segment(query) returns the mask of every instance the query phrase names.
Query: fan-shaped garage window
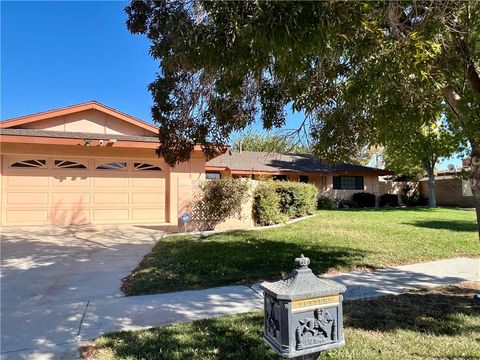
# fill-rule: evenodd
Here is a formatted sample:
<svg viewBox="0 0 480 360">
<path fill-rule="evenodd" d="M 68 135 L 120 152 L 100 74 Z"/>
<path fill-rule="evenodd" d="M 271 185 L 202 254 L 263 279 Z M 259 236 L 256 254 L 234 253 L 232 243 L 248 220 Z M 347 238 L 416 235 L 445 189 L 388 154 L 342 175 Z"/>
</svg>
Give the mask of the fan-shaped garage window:
<svg viewBox="0 0 480 360">
<path fill-rule="evenodd" d="M 137 171 L 162 171 L 162 169 L 158 166 L 152 164 L 144 163 L 134 163 L 134 169 Z"/>
<path fill-rule="evenodd" d="M 54 163 L 54 167 L 57 169 L 87 169 L 87 166 L 82 163 L 76 162 L 77 161 L 65 160 L 55 160 Z"/>
<path fill-rule="evenodd" d="M 96 169 L 99 170 L 126 170 L 127 168 L 127 163 L 125 162 L 111 162 L 107 163 L 103 163 L 99 165 L 96 166 Z"/>
<path fill-rule="evenodd" d="M 46 160 L 33 159 L 31 160 L 24 160 L 15 162 L 10 165 L 10 167 L 19 168 L 46 168 Z"/>
</svg>

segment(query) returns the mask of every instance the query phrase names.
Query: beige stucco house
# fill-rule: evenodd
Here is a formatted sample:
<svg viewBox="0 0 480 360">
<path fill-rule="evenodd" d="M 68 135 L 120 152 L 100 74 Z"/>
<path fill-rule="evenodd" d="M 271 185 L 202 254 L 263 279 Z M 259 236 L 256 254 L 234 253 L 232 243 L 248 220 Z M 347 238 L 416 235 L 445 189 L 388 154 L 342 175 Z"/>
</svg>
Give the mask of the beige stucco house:
<svg viewBox="0 0 480 360">
<path fill-rule="evenodd" d="M 85 103 L 8 120 L 0 123 L 1 157 L 0 179 L 1 197 L 1 226 L 14 226 L 58 224 L 64 225 L 90 223 L 97 224 L 111 224 L 148 223 L 177 225 L 179 216 L 192 197 L 192 182 L 205 178 L 205 158 L 200 148 L 196 149 L 190 161 L 169 168 L 154 152 L 158 145 L 157 129 L 152 125 L 93 101 Z"/>
<path fill-rule="evenodd" d="M 333 198 L 350 199 L 354 193 L 365 191 L 380 197 L 379 176 L 392 175 L 390 171 L 346 163 L 335 165 L 327 165 L 308 155 L 282 154 L 275 153 L 242 151 L 242 152 L 227 151 L 227 152 L 206 162 L 206 168 L 207 178 L 244 177 L 255 179 L 271 178 L 279 180 L 297 181 L 314 184 L 320 192 Z"/>
</svg>

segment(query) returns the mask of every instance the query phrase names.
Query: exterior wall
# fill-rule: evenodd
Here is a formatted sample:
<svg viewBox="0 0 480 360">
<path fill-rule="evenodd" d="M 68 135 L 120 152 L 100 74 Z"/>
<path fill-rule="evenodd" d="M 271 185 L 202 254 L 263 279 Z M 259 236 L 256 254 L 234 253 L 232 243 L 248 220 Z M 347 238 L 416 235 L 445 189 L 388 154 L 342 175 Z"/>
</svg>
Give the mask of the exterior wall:
<svg viewBox="0 0 480 360">
<path fill-rule="evenodd" d="M 51 131 L 81 132 L 111 135 L 129 135 L 152 136 L 157 135 L 150 131 L 118 119 L 112 116 L 102 112 L 94 110 L 87 110 L 71 114 L 38 121 L 18 126 L 18 128 L 33 129 L 39 129 Z"/>
<path fill-rule="evenodd" d="M 82 200 L 81 207 L 87 207 L 86 200 L 90 204 L 94 196 L 102 203 L 119 204 L 128 196 L 131 200 L 136 195 L 136 204 L 131 205 L 129 221 L 122 220 L 125 212 L 115 211 L 114 207 L 109 211 L 104 211 L 96 223 L 133 222 L 141 218 L 141 222 L 157 223 L 166 221 L 174 225 L 178 224 L 178 216 L 182 211 L 182 205 L 191 201 L 192 191 L 178 186 L 186 182 L 204 178 L 205 168 L 205 159 L 203 154 L 195 152 L 191 160 L 171 168 L 158 158 L 153 149 L 123 148 L 93 146 L 89 147 L 79 146 L 1 143 L 2 165 L 0 177 L 2 188 L 1 214 L 5 214 L 5 208 L 7 199 L 6 191 L 14 188 L 16 182 L 26 184 L 31 183 L 33 187 L 20 187 L 9 195 L 13 204 L 20 204 L 24 202 L 26 207 L 44 209 L 40 215 L 44 217 L 31 222 L 30 225 L 44 224 L 47 208 L 52 218 L 53 198 L 57 192 L 62 192 L 66 200 L 69 196 L 67 192 L 84 192 L 89 195 Z M 118 171 L 101 173 L 79 169 L 29 169 L 37 171 L 5 169 L 5 159 L 9 157 L 26 159 L 40 156 L 49 158 L 51 163 L 56 159 L 68 160 L 75 159 L 89 162 L 89 168 L 93 169 L 95 162 L 102 160 L 128 161 L 129 172 Z M 89 205 L 89 213 L 79 211 L 74 220 L 71 205 L 64 203 L 54 217 L 56 223 L 92 222 L 93 216 Z M 160 177 L 146 172 L 140 173 L 130 171 L 133 161 L 156 163 L 164 170 Z M 44 183 L 46 192 L 42 194 L 37 188 L 39 181 Z M 5 176 L 6 172 L 21 174 L 20 178 Z M 138 193 L 151 194 L 151 196 L 140 196 L 144 200 L 139 200 Z M 161 201 L 153 203 L 153 199 L 161 196 Z M 10 188 L 6 189 L 6 184 L 10 177 Z M 150 202 L 151 206 L 142 206 Z M 88 183 L 88 191 L 84 188 Z M 37 205 L 31 206 L 37 200 Z M 35 200 L 30 194 L 34 193 Z M 147 212 L 151 207 L 152 213 Z M 99 185 L 102 190 L 97 191 Z M 24 224 L 28 224 L 27 218 Z M 99 183 L 103 181 L 103 186 Z"/>
<path fill-rule="evenodd" d="M 300 175 L 305 175 L 309 177 L 309 183 L 315 185 L 319 192 L 333 198 L 346 199 L 351 199 L 352 195 L 355 193 L 364 191 L 375 194 L 378 198 L 384 192 L 381 192 L 379 179 L 377 175 L 372 175 L 367 173 L 354 175 L 364 176 L 364 189 L 362 190 L 357 189 L 353 190 L 341 190 L 333 189 L 333 175 L 323 175 L 307 173 L 303 174 L 297 173 L 286 173 L 288 181 L 299 181 Z M 253 179 L 258 180 L 269 179 L 274 176 L 270 174 L 263 174 L 261 175 L 255 174 Z M 222 178 L 226 178 L 233 177 L 229 169 L 220 172 Z"/>
<path fill-rule="evenodd" d="M 417 191 L 423 194 L 420 190 L 420 183 L 415 181 L 415 182 L 398 181 L 384 180 L 379 181 L 379 188 L 380 196 L 384 194 L 394 194 L 398 195 L 399 204 L 403 203 L 402 202 L 402 195 L 404 195 L 404 187 L 408 185 L 411 189 L 410 194 Z"/>
<path fill-rule="evenodd" d="M 366 192 L 370 193 L 375 194 L 377 198 L 382 194 L 380 194 L 379 181 L 378 176 L 373 176 L 369 174 L 355 174 L 355 175 L 364 177 L 364 186 L 363 190 L 358 189 L 348 190 L 343 190 L 333 189 L 333 176 L 329 175 L 325 177 L 325 183 L 322 188 L 321 192 L 332 198 L 347 199 L 351 199 L 354 193 L 362 192 Z"/>
<path fill-rule="evenodd" d="M 468 190 L 469 186 L 468 181 L 463 180 L 460 178 L 451 177 L 449 178 L 435 178 L 435 192 L 437 205 L 442 206 L 469 207 L 474 207 L 474 198 Z M 420 181 L 420 190 L 423 197 L 428 198 L 428 181 Z"/>
<path fill-rule="evenodd" d="M 170 191 L 166 192 L 169 194 L 169 217 L 171 225 L 175 225 L 179 224 L 179 218 L 184 212 L 188 212 L 194 199 L 195 187 L 195 183 L 205 179 L 205 158 L 203 155 L 195 154 L 190 161 L 179 164 L 171 170 L 169 180 Z"/>
</svg>

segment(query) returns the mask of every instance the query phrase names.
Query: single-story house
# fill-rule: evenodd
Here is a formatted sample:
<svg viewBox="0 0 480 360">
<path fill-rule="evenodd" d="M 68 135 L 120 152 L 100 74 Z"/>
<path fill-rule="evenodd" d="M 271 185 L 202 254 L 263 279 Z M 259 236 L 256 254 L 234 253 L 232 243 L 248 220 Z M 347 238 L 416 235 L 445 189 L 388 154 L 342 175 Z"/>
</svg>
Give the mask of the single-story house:
<svg viewBox="0 0 480 360">
<path fill-rule="evenodd" d="M 0 169 L 1 207 L 1 226 L 14 226 L 58 224 L 110 224 L 114 223 L 129 224 L 150 223 L 170 225 L 177 225 L 179 216 L 191 200 L 193 181 L 205 178 L 205 157 L 199 146 L 189 161 L 170 168 L 154 151 L 158 146 L 157 127 L 92 100 L 86 103 L 7 120 L 0 123 L 1 149 Z"/>
<path fill-rule="evenodd" d="M 327 165 L 308 155 L 285 154 L 244 151 L 240 152 L 229 151 L 206 162 L 206 177 L 211 179 L 215 178 L 236 177 L 246 177 L 254 179 L 271 178 L 275 180 L 282 180 L 297 181 L 314 184 L 319 191 L 333 198 L 350 199 L 354 193 L 363 191 L 375 194 L 378 198 L 379 194 L 379 176 L 392 175 L 390 171 L 352 164 Z"/>
</svg>

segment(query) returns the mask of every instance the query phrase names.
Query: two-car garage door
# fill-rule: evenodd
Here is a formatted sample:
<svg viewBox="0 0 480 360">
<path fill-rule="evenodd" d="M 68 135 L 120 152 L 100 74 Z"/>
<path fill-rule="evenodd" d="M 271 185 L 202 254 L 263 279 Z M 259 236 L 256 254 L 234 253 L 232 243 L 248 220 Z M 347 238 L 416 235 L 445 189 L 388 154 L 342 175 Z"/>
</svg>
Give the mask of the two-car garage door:
<svg viewBox="0 0 480 360">
<path fill-rule="evenodd" d="M 99 224 L 122 223 L 165 223 L 166 166 L 158 160 L 142 160 L 73 158 L 62 156 L 35 156 L 21 157 L 4 155 L 3 159 L 2 186 L 2 225 L 13 226 L 55 224 L 65 225 L 90 223 Z"/>
</svg>

